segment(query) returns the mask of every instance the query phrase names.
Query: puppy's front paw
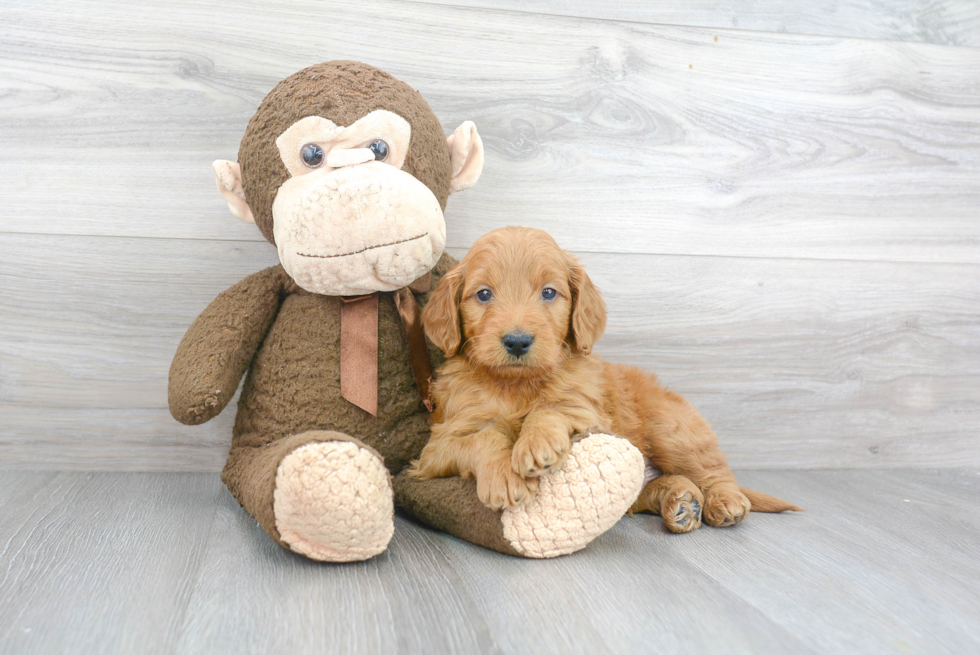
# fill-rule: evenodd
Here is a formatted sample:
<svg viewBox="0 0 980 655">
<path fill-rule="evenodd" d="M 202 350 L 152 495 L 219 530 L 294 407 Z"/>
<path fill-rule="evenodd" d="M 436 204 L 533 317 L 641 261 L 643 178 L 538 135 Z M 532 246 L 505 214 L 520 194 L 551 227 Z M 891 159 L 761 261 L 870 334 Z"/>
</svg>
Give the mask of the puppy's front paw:
<svg viewBox="0 0 980 655">
<path fill-rule="evenodd" d="M 547 474 L 549 470 L 559 468 L 566 458 L 570 450 L 571 445 L 569 436 L 563 427 L 539 425 L 533 427 L 526 424 L 512 450 L 511 462 L 514 471 L 525 478 L 534 478 Z"/>
<path fill-rule="evenodd" d="M 477 475 L 477 491 L 480 501 L 492 509 L 496 510 L 515 507 L 523 504 L 529 500 L 537 490 L 539 482 L 535 479 L 525 479 L 516 473 L 513 469 L 509 458 L 503 457 L 483 465 Z"/>
<path fill-rule="evenodd" d="M 726 527 L 738 524 L 749 514 L 751 503 L 735 484 L 720 484 L 704 490 L 704 501 L 703 519 L 708 525 L 716 527 Z"/>
</svg>

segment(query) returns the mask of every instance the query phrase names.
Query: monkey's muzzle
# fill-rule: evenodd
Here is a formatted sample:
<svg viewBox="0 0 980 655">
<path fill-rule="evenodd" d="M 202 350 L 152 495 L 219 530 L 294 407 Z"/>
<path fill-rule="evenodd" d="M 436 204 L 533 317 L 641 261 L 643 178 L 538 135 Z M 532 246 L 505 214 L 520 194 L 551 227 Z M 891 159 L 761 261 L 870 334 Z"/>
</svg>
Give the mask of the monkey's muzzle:
<svg viewBox="0 0 980 655">
<path fill-rule="evenodd" d="M 445 247 L 445 220 L 438 200 L 426 186 L 411 175 L 380 161 L 339 168 L 319 170 L 287 180 L 280 188 L 273 205 L 274 233 L 281 263 L 288 274 L 305 290 L 326 295 L 356 295 L 378 291 L 391 291 L 408 285 L 434 267 Z"/>
</svg>

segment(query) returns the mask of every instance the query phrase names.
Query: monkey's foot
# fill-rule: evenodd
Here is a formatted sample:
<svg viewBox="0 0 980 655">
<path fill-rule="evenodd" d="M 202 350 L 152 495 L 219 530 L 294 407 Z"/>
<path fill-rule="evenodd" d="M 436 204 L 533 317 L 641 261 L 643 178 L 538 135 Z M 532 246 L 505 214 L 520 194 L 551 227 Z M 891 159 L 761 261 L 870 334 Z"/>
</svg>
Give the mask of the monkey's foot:
<svg viewBox="0 0 980 655">
<path fill-rule="evenodd" d="M 597 433 L 588 436 L 574 443 L 568 456 L 561 468 L 539 479 L 540 485 L 536 495 L 525 505 L 504 510 L 501 517 L 504 537 L 519 554 L 531 558 L 550 558 L 578 551 L 614 525 L 631 506 L 643 486 L 645 465 L 640 451 L 623 438 Z"/>
<path fill-rule="evenodd" d="M 315 560 L 334 562 L 345 562 L 366 560 L 384 551 L 393 535 L 393 493 L 388 472 L 377 455 L 356 443 L 344 441 L 310 443 L 295 450 L 282 459 L 277 470 L 274 495 L 274 510 L 276 525 L 282 540 L 292 550 Z"/>
</svg>

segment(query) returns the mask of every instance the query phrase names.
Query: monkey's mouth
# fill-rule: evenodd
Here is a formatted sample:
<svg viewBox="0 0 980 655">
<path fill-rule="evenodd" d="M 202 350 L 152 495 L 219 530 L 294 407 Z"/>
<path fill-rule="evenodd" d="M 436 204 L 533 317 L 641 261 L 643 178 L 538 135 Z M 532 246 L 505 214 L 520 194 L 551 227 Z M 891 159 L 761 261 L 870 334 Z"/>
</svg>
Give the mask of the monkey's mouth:
<svg viewBox="0 0 980 655">
<path fill-rule="evenodd" d="M 297 252 L 297 255 L 310 258 L 319 258 L 323 259 L 344 257 L 359 254 L 370 250 L 397 245 L 417 240 L 429 235 L 428 231 L 425 233 L 412 237 L 387 243 L 370 246 L 354 251 L 343 253 L 327 255 L 306 254 Z"/>
</svg>

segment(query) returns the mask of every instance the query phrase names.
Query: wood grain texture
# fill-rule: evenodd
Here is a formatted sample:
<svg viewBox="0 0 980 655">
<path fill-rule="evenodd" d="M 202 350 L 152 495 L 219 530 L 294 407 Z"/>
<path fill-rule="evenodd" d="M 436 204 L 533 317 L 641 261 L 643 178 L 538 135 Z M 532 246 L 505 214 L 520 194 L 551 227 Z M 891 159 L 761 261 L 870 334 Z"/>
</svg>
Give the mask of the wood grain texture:
<svg viewBox="0 0 980 655">
<path fill-rule="evenodd" d="M 623 2 L 619 0 L 414 0 L 426 3 L 600 19 L 727 29 L 918 42 L 980 47 L 980 6 L 973 2 L 957 0 L 820 0 L 807 3 L 805 7 L 793 2 L 755 2 L 751 0 L 659 0 L 655 2 Z"/>
<path fill-rule="evenodd" d="M 745 549 L 735 565 L 717 566 L 720 549 L 707 542 L 684 547 L 684 557 L 721 587 L 750 603 L 818 652 L 883 652 L 952 653 L 976 649 L 980 636 L 980 568 L 965 543 L 976 544 L 980 535 L 980 514 L 974 500 L 964 501 L 964 494 L 976 493 L 980 479 L 975 471 L 879 472 L 824 471 L 801 473 L 751 473 L 739 475 L 740 483 L 799 500 L 808 512 L 791 528 L 785 516 L 772 516 L 750 534 L 740 534 L 735 537 Z M 947 613 L 951 598 L 964 612 Z M 749 521 L 764 517 L 752 514 Z"/>
<path fill-rule="evenodd" d="M 244 514 L 213 474 L 135 474 L 3 473 L 0 484 L 0 651 L 24 653 L 75 652 L 298 653 L 456 652 L 479 653 L 881 653 L 968 653 L 980 647 L 980 572 L 974 549 L 980 537 L 980 474 L 975 470 L 739 472 L 740 483 L 784 496 L 808 508 L 804 514 L 754 515 L 737 528 L 700 530 L 686 535 L 667 534 L 658 516 L 627 517 L 582 552 L 554 560 L 533 561 L 503 556 L 398 518 L 389 550 L 368 562 L 346 565 L 320 565 L 280 549 Z"/>
<path fill-rule="evenodd" d="M 215 475 L 170 474 L 149 476 L 138 474 L 97 475 L 93 474 L 0 472 L 0 652 L 13 653 L 173 652 L 207 544 L 221 484 Z"/>
<path fill-rule="evenodd" d="M 234 156 L 245 124 L 268 89 L 299 67 L 332 58 L 362 59 L 388 70 L 423 91 L 448 131 L 467 118 L 478 122 L 489 154 L 481 184 L 449 201 L 449 245 L 459 255 L 477 236 L 499 225 L 526 224 L 547 229 L 565 246 L 583 255 L 610 302 L 610 330 L 599 352 L 655 370 L 667 384 L 690 397 L 715 427 L 733 464 L 744 467 L 980 466 L 980 333 L 980 49 L 969 47 L 978 7 L 944 0 L 850 0 L 790 9 L 740 3 L 625 3 L 523 2 L 517 11 L 396 0 L 207 4 L 153 0 L 137 7 L 112 2 L 55 0 L 44 4 L 0 4 L 0 413 L 0 467 L 216 471 L 226 456 L 234 407 L 204 426 L 189 429 L 172 421 L 166 408 L 166 373 L 175 347 L 190 322 L 217 293 L 276 259 L 255 228 L 233 219 L 213 187 L 210 161 Z M 744 21 L 738 29 L 717 29 L 735 16 Z"/>
<path fill-rule="evenodd" d="M 217 157 L 233 158 L 247 118 L 277 80 L 305 65 L 331 58 L 361 59 L 379 65 L 421 89 L 448 130 L 468 118 L 478 122 L 489 156 L 481 184 L 450 202 L 450 245 L 463 248 L 493 226 L 528 222 L 550 231 L 572 249 L 593 251 L 980 263 L 980 49 L 861 40 L 652 25 L 378 0 L 290 3 L 144 3 L 58 2 L 0 8 L 0 135 L 0 179 L 4 187 L 0 231 L 259 240 L 255 227 L 236 223 L 215 193 L 208 163 Z M 330 26 L 310 42 L 310 26 Z M 364 34 L 384 34 L 384 48 Z"/>
<path fill-rule="evenodd" d="M 744 468 L 783 468 L 934 466 L 980 466 L 975 436 L 980 426 L 980 398 L 976 393 L 980 364 L 980 266 L 597 254 L 583 254 L 582 259 L 607 298 L 610 316 L 608 332 L 595 350 L 610 360 L 635 363 L 659 374 L 662 382 L 689 397 L 713 424 L 733 465 Z M 272 245 L 247 242 L 0 234 L 0 389 L 0 467 L 60 467 L 77 469 L 220 470 L 229 446 L 234 402 L 216 420 L 198 427 L 181 426 L 168 415 L 166 395 L 169 363 L 186 328 L 216 295 L 250 273 L 277 262 Z"/>
<path fill-rule="evenodd" d="M 367 562 L 345 565 L 322 565 L 280 548 L 244 513 L 229 493 L 223 495 L 208 548 L 203 552 L 202 573 L 186 612 L 187 620 L 177 651 L 190 653 L 277 652 L 388 653 L 458 652 L 463 653 L 491 652 L 492 638 L 472 604 L 471 591 L 456 571 L 446 567 L 439 553 L 421 535 L 421 530 L 399 518 L 396 528 L 398 536 L 386 552 Z"/>
</svg>

